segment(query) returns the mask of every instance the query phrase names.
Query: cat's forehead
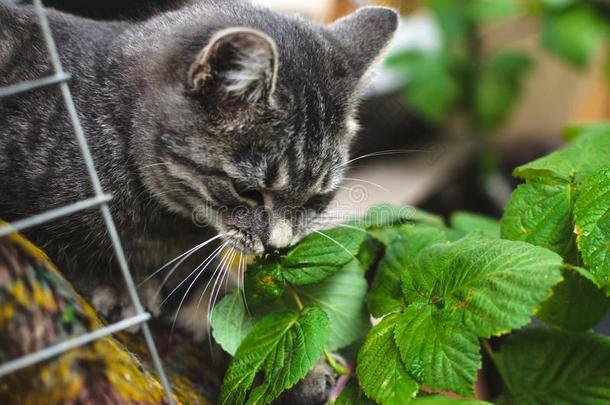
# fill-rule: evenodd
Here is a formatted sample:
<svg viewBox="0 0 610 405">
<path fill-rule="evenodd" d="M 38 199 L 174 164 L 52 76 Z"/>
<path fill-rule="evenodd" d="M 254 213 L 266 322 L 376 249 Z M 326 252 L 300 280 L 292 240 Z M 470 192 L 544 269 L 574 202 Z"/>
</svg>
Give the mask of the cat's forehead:
<svg viewBox="0 0 610 405">
<path fill-rule="evenodd" d="M 225 165 L 225 170 L 231 177 L 245 181 L 254 186 L 274 190 L 309 190 L 313 192 L 323 192 L 336 185 L 336 179 L 342 172 L 342 167 L 347 157 L 347 146 L 336 140 L 327 139 L 314 141 L 302 136 L 295 136 L 290 139 L 284 139 L 284 142 L 253 142 L 233 152 L 232 157 Z"/>
</svg>

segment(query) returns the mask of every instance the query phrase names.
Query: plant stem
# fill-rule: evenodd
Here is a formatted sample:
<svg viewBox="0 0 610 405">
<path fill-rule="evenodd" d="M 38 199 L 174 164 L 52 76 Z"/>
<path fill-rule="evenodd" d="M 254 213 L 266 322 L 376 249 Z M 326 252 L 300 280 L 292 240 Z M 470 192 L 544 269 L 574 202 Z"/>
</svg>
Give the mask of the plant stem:
<svg viewBox="0 0 610 405">
<path fill-rule="evenodd" d="M 293 286 L 291 286 L 290 284 L 289 289 L 298 308 L 301 312 L 304 308 L 304 306 L 301 300 Z"/>
<path fill-rule="evenodd" d="M 349 368 L 346 367 L 336 362 L 336 361 L 332 355 L 329 351 L 325 349 L 324 351 L 324 355 L 328 363 L 335 372 L 339 375 L 348 375 L 351 373 L 349 369 Z"/>
</svg>

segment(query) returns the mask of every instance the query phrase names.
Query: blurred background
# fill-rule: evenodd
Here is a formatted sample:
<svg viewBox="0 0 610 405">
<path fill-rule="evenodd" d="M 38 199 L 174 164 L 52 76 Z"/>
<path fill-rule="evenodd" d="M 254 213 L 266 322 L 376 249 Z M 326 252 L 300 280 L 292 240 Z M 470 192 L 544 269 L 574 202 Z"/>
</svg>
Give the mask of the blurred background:
<svg viewBox="0 0 610 405">
<path fill-rule="evenodd" d="M 607 50 L 610 37 L 610 1 L 600 0 L 390 0 L 385 1 L 325 0 L 259 0 L 259 2 L 284 11 L 299 13 L 316 20 L 330 22 L 364 5 L 378 4 L 397 8 L 402 14 L 402 25 L 385 61 L 375 73 L 361 112 L 363 131 L 354 147 L 354 157 L 367 156 L 354 162 L 347 184 L 336 203 L 338 207 L 361 211 L 368 206 L 382 202 L 413 205 L 445 215 L 462 208 L 499 217 L 512 189 L 516 184 L 511 175 L 513 167 L 545 154 L 562 144 L 562 129 L 570 125 L 610 119 L 610 72 Z"/>
</svg>

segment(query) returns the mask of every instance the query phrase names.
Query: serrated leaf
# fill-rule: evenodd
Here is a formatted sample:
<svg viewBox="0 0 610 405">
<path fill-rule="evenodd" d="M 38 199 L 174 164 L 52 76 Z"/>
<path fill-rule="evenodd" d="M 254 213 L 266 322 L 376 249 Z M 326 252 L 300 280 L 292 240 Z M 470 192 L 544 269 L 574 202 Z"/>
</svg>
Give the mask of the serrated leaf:
<svg viewBox="0 0 610 405">
<path fill-rule="evenodd" d="M 422 303 L 410 304 L 402 315 L 396 317 L 395 338 L 402 359 L 407 368 L 415 377 L 426 385 L 434 389 L 449 391 L 466 396 L 474 396 L 474 385 L 477 370 L 481 367 L 481 359 L 478 340 L 475 334 L 469 331 L 460 324 L 447 312 L 438 310 L 432 305 Z"/>
<path fill-rule="evenodd" d="M 483 215 L 465 212 L 456 212 L 451 215 L 450 222 L 453 229 L 457 231 L 463 236 L 474 231 L 479 231 L 488 237 L 493 238 L 500 238 L 500 223 L 495 219 Z"/>
<path fill-rule="evenodd" d="M 527 324 L 531 316 L 550 295 L 552 287 L 562 279 L 561 274 L 562 258 L 550 250 L 534 246 L 526 243 L 503 240 L 484 239 L 473 235 L 454 242 L 433 244 L 419 254 L 408 272 L 403 273 L 403 289 L 406 301 L 410 303 L 419 302 L 434 306 L 450 314 L 456 320 L 462 322 L 465 328 L 480 337 L 487 337 L 504 333 Z"/>
<path fill-rule="evenodd" d="M 597 281 L 598 285 L 606 289 L 610 294 L 610 168 L 602 170 L 585 180 L 577 189 L 579 197 L 576 201 L 574 210 L 576 241 L 587 269 L 591 271 Z"/>
<path fill-rule="evenodd" d="M 405 305 L 401 290 L 401 276 L 409 267 L 419 252 L 434 243 L 446 241 L 444 232 L 436 228 L 428 226 L 404 225 L 397 234 L 395 241 L 387 248 L 385 256 L 380 263 L 367 298 L 369 310 L 373 316 L 380 317 L 400 309 Z"/>
<path fill-rule="evenodd" d="M 375 403 L 366 397 L 360 388 L 356 379 L 355 378 L 351 378 L 348 384 L 343 390 L 337 399 L 334 403 L 334 405 L 375 405 Z"/>
<path fill-rule="evenodd" d="M 300 313 L 290 311 L 268 315 L 255 324 L 238 349 L 225 375 L 221 394 L 220 403 L 240 405 L 246 403 L 246 396 L 251 387 L 258 372 L 264 373 L 264 378 L 261 384 L 253 389 L 248 399 L 247 404 L 267 404 L 279 396 L 281 392 L 295 385 L 315 364 L 322 354 L 328 335 L 328 317 L 322 309 L 315 307 L 307 307 Z"/>
<path fill-rule="evenodd" d="M 269 258 L 265 261 L 259 258 L 249 265 L 244 277 L 244 288 L 248 305 L 252 305 L 254 307 L 269 304 L 273 302 L 282 295 L 285 289 L 285 282 L 281 272 L 281 268 L 276 258 Z"/>
<path fill-rule="evenodd" d="M 502 404 L 603 404 L 610 403 L 610 338 L 587 333 L 575 334 L 553 330 L 538 329 L 525 332 L 510 337 L 496 356 L 496 362 L 505 387 L 504 393 L 498 402 Z"/>
<path fill-rule="evenodd" d="M 297 285 L 311 284 L 319 282 L 340 270 L 342 266 L 354 259 L 367 234 L 361 229 L 342 228 L 324 230 L 310 235 L 280 258 L 283 277 L 292 284 Z"/>
<path fill-rule="evenodd" d="M 340 271 L 327 279 L 323 283 L 305 286 L 297 288 L 297 292 L 304 303 L 319 306 L 327 313 L 330 323 L 330 335 L 326 348 L 329 350 L 334 351 L 349 345 L 365 334 L 370 324 L 368 316 L 365 312 L 364 298 L 367 290 L 367 283 L 358 260 L 353 260 Z"/>
<path fill-rule="evenodd" d="M 415 396 L 419 388 L 418 384 L 411 378 L 400 358 L 399 352 L 394 341 L 394 329 L 399 315 L 389 315 L 371 330 L 358 354 L 356 373 L 359 379 L 361 388 L 368 397 L 383 405 L 401 405 Z"/>
<path fill-rule="evenodd" d="M 226 296 L 216 305 L 215 305 L 210 317 L 210 323 L 214 340 L 229 354 L 234 355 L 238 347 L 249 332 L 254 324 L 254 318 L 248 314 L 240 291 L 236 291 Z"/>
<path fill-rule="evenodd" d="M 543 16 L 543 28 L 542 35 L 543 43 L 547 49 L 565 61 L 579 68 L 583 68 L 587 66 L 595 51 L 599 49 L 604 32 L 604 22 L 595 12 L 592 8 L 584 5 L 582 6 L 569 8 L 564 11 L 548 13 Z"/>
<path fill-rule="evenodd" d="M 610 307 L 610 299 L 605 296 L 604 292 L 588 279 L 584 277 L 578 272 L 565 269 L 563 273 L 564 280 L 555 286 L 551 298 L 545 302 L 537 315 L 545 324 L 565 330 L 577 332 L 588 330 L 597 324 L 604 316 Z"/>
<path fill-rule="evenodd" d="M 550 249 L 565 257 L 570 257 L 575 250 L 575 236 L 572 231 L 573 227 L 572 214 L 575 194 L 573 185 L 561 180 L 531 180 L 519 186 L 512 194 L 501 222 L 501 234 L 502 238 L 527 242 Z"/>
<path fill-rule="evenodd" d="M 566 182 L 579 183 L 583 179 L 596 172 L 608 165 L 608 156 L 610 156 L 610 125 L 602 125 L 596 124 L 586 129 L 567 146 L 546 156 L 521 166 L 514 170 L 514 175 L 526 179 L 546 177 L 558 178 Z"/>
</svg>

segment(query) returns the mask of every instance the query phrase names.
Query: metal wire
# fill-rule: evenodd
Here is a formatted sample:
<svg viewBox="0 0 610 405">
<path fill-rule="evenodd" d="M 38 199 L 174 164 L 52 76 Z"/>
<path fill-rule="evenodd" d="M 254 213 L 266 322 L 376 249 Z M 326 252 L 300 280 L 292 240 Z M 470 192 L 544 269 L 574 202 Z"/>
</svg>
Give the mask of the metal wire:
<svg viewBox="0 0 610 405">
<path fill-rule="evenodd" d="M 136 325 L 140 325 L 154 365 L 166 395 L 168 403 L 173 404 L 171 388 L 147 322 L 151 317 L 144 309 L 138 296 L 135 284 L 130 272 L 124 251 L 108 205 L 111 197 L 104 192 L 77 113 L 67 81 L 71 77 L 63 70 L 60 59 L 41 0 L 34 0 L 33 3 L 44 40 L 54 72 L 52 76 L 32 81 L 17 84 L 0 89 L 0 98 L 26 92 L 45 86 L 58 85 L 61 92 L 76 139 L 79 147 L 95 194 L 93 198 L 77 202 L 71 205 L 53 210 L 0 227 L 0 237 L 16 231 L 44 223 L 97 206 L 100 210 L 110 237 L 132 304 L 136 312 L 135 316 L 63 342 L 0 365 L 0 376 L 16 371 L 36 363 L 53 357 L 72 349 Z"/>
</svg>

